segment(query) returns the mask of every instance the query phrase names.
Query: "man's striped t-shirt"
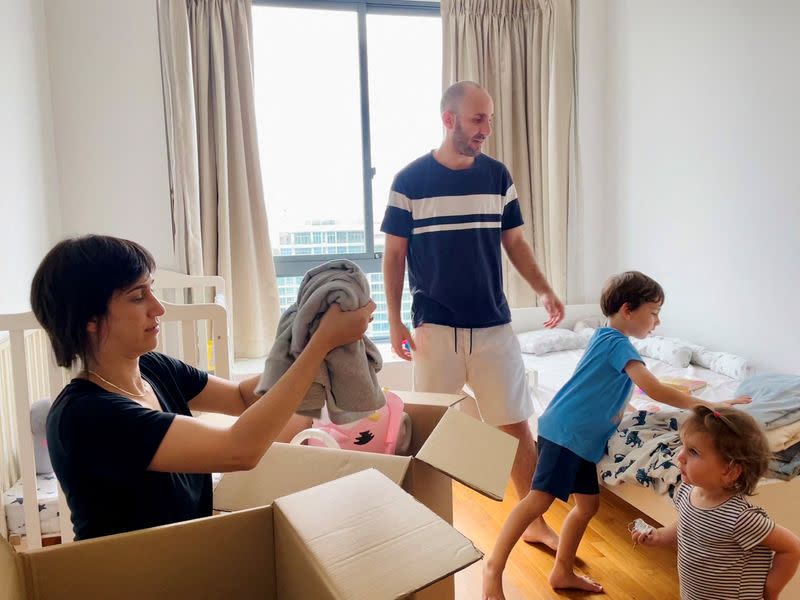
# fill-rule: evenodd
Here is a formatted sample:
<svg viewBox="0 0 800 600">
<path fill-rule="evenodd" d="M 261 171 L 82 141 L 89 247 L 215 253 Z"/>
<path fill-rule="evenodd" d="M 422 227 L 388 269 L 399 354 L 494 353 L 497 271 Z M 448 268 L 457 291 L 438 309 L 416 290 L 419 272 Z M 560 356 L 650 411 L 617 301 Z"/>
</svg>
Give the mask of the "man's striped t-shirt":
<svg viewBox="0 0 800 600">
<path fill-rule="evenodd" d="M 490 327 L 510 322 L 510 311 L 503 290 L 501 258 L 501 231 L 522 225 L 523 221 L 515 188 L 508 170 L 502 163 L 483 154 L 479 154 L 469 169 L 453 170 L 442 165 L 429 153 L 414 161 L 397 174 L 393 183 L 381 231 L 408 239 L 407 257 L 410 289 L 412 297 L 412 320 L 415 327 L 427 323 L 458 327 Z"/>
<path fill-rule="evenodd" d="M 697 508 L 691 502 L 691 485 L 681 484 L 676 492 L 674 501 L 679 514 L 678 525 L 678 563 L 681 600 L 762 600 L 767 575 L 771 567 L 773 555 L 772 550 L 761 544 L 774 527 L 774 523 L 762 508 L 750 504 L 742 495 L 734 496 L 719 506 L 711 508 Z"/>
</svg>

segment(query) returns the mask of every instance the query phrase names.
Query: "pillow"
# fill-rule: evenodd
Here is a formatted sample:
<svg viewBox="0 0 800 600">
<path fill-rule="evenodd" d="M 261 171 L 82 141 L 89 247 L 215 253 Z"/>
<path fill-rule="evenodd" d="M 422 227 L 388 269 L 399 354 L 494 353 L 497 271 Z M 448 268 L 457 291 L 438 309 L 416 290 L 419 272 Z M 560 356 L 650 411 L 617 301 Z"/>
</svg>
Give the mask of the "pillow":
<svg viewBox="0 0 800 600">
<path fill-rule="evenodd" d="M 734 379 L 740 380 L 745 378 L 752 374 L 752 366 L 748 360 L 740 356 L 728 353 L 712 351 L 702 348 L 693 352 L 692 359 L 693 363 Z"/>
<path fill-rule="evenodd" d="M 682 343 L 678 340 L 659 336 L 650 336 L 644 339 L 631 338 L 632 344 L 641 355 L 660 360 L 675 367 L 684 368 L 689 365 L 692 357 L 692 349 L 687 345 Z"/>
<path fill-rule="evenodd" d="M 541 355 L 558 351 L 578 349 L 586 347 L 586 342 L 581 336 L 570 330 L 561 328 L 555 328 L 553 329 L 544 329 L 531 331 L 518 334 L 518 337 L 522 352 L 528 354 Z"/>
<path fill-rule="evenodd" d="M 46 421 L 52 401 L 48 399 L 42 399 L 32 403 L 30 414 L 31 429 L 33 434 L 34 448 L 34 457 L 37 474 L 44 474 L 53 472 L 48 450 L 46 438 Z"/>
<path fill-rule="evenodd" d="M 585 329 L 589 329 L 593 330 L 606 325 L 607 321 L 607 317 L 603 316 L 594 316 L 592 317 L 588 317 L 577 321 L 573 327 L 574 333 L 579 333 Z"/>
<path fill-rule="evenodd" d="M 596 328 L 589 327 L 585 327 L 576 333 L 584 342 L 584 346 L 588 346 L 589 342 L 596 331 Z"/>
<path fill-rule="evenodd" d="M 754 369 L 749 360 L 737 355 L 728 353 L 708 350 L 703 346 L 682 340 L 674 340 L 677 342 L 690 348 L 692 352 L 691 363 L 738 380 L 744 379 L 751 375 Z"/>
</svg>

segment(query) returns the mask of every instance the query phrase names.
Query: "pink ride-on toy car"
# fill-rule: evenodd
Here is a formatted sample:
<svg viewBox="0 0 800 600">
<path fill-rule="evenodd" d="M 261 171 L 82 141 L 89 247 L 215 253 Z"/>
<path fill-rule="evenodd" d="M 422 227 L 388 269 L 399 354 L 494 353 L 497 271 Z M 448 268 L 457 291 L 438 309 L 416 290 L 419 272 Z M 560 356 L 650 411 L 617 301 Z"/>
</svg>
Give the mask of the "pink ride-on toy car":
<svg viewBox="0 0 800 600">
<path fill-rule="evenodd" d="M 389 454 L 407 454 L 411 440 L 411 420 L 408 414 L 404 412 L 404 404 L 400 397 L 388 390 L 384 389 L 386 404 L 371 415 L 349 424 L 337 425 L 325 419 L 314 419 L 313 428 L 302 431 L 293 438 L 291 443 L 298 444 L 305 442 L 310 445 Z"/>
</svg>

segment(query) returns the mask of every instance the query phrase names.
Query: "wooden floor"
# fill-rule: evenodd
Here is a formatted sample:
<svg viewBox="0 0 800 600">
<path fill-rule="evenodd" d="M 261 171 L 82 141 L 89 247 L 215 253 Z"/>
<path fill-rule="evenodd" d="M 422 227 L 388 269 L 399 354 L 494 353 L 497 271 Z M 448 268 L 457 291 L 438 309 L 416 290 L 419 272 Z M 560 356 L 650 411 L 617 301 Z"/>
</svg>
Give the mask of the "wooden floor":
<svg viewBox="0 0 800 600">
<path fill-rule="evenodd" d="M 555 592 L 549 586 L 547 578 L 554 561 L 554 555 L 520 541 L 512 552 L 504 577 L 505 600 L 531 600 L 569 598 L 606 598 L 616 600 L 679 600 L 675 552 L 667 549 L 633 548 L 627 528 L 629 522 L 644 515 L 603 488 L 601 495 L 601 508 L 589 526 L 578 551 L 578 558 L 583 561 L 580 569 L 604 586 L 605 594 L 592 594 L 576 591 Z M 454 526 L 469 538 L 485 553 L 489 553 L 504 521 L 516 502 L 516 495 L 510 485 L 503 503 L 491 500 L 459 484 L 454 482 Z M 482 560 L 456 575 L 456 600 L 480 600 Z M 558 532 L 570 506 L 557 500 L 546 514 L 546 521 Z"/>
</svg>

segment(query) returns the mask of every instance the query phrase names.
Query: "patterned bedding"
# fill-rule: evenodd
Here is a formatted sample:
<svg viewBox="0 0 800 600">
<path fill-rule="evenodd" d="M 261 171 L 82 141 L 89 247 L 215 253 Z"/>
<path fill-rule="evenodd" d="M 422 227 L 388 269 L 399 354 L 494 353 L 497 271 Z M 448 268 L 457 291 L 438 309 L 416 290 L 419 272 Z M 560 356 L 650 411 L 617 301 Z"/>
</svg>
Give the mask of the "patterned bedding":
<svg viewBox="0 0 800 600">
<path fill-rule="evenodd" d="M 623 483 L 633 483 L 647 487 L 660 494 L 668 493 L 671 497 L 680 477 L 680 471 L 677 464 L 676 457 L 680 449 L 678 430 L 687 413 L 672 409 L 652 413 L 645 410 L 641 410 L 625 414 L 614 436 L 609 440 L 607 453 L 597 466 L 603 483 L 611 486 Z"/>
<path fill-rule="evenodd" d="M 37 495 L 42 534 L 47 535 L 58 534 L 60 530 L 56 476 L 52 473 L 37 475 Z M 24 504 L 23 497 L 22 482 L 21 478 L 17 483 L 5 492 L 2 499 L 5 504 L 6 520 L 9 534 L 25 535 L 25 527 Z"/>
</svg>

